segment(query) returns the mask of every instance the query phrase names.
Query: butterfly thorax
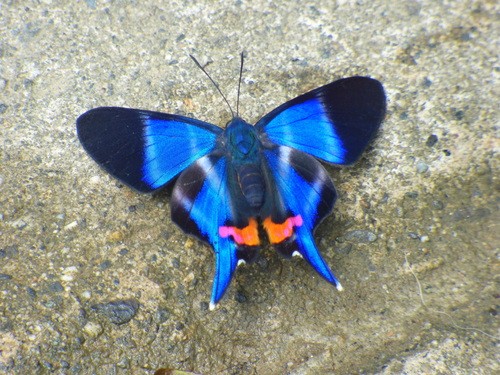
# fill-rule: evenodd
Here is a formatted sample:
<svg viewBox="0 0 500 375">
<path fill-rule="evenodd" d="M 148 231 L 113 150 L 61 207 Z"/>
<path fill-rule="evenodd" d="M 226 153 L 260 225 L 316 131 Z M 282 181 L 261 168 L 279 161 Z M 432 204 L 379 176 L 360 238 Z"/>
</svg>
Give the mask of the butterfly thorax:
<svg viewBox="0 0 500 375">
<path fill-rule="evenodd" d="M 229 164 L 234 171 L 235 177 L 240 190 L 248 204 L 253 208 L 260 208 L 264 202 L 265 190 L 265 185 L 261 167 L 261 154 L 260 156 L 261 144 L 257 132 L 254 127 L 240 118 L 236 117 L 229 122 L 224 133 L 226 153 L 230 162 Z"/>
</svg>

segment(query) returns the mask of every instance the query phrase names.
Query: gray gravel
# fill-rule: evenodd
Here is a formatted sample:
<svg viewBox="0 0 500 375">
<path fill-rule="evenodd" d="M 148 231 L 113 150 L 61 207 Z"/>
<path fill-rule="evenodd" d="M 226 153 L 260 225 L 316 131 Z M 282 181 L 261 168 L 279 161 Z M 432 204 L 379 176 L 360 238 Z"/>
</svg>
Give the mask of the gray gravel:
<svg viewBox="0 0 500 375">
<path fill-rule="evenodd" d="M 496 1 L 260 1 L 215 2 L 211 1 L 60 1 L 16 2 L 6 0 L 0 6 L 0 371 L 9 374 L 152 374 L 160 367 L 206 374 L 315 374 L 392 373 L 485 374 L 500 373 L 498 350 L 498 270 L 494 269 L 499 247 L 498 162 L 495 152 L 495 127 L 499 126 L 498 6 Z M 349 169 L 328 167 L 340 195 L 334 213 L 317 230 L 316 237 L 324 256 L 346 289 L 341 294 L 317 276 L 301 259 L 283 260 L 268 248 L 256 264 L 240 268 L 218 310 L 208 311 L 214 257 L 208 247 L 184 235 L 170 220 L 168 191 L 151 197 L 137 194 L 107 176 L 83 151 L 75 135 L 75 118 L 92 107 L 110 105 L 180 113 L 224 126 L 231 117 L 221 98 L 187 55 L 194 54 L 216 79 L 232 104 L 236 102 L 238 55 L 243 49 L 247 52 L 240 106 L 242 116 L 252 123 L 278 105 L 310 89 L 349 75 L 369 75 L 382 81 L 388 93 L 388 113 L 380 134 L 361 161 Z M 118 314 L 108 303 L 128 300 Z M 124 311 L 127 319 L 112 320 Z"/>
</svg>

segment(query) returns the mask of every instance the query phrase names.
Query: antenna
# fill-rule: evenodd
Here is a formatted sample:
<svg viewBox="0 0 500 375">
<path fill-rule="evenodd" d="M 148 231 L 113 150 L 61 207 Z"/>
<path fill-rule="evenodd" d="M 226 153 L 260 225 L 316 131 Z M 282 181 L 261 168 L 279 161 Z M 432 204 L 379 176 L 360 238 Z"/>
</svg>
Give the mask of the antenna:
<svg viewBox="0 0 500 375">
<path fill-rule="evenodd" d="M 239 116 L 239 108 L 240 90 L 242 78 L 242 74 L 244 62 L 244 51 L 242 51 L 240 55 L 241 56 L 241 60 L 239 78 L 238 87 L 237 96 L 236 115 Z"/>
<path fill-rule="evenodd" d="M 221 95 L 228 106 L 233 117 L 233 118 L 236 117 L 234 112 L 227 99 L 222 92 L 218 85 L 211 77 L 207 72 L 196 59 L 194 56 L 190 55 L 189 55 L 191 58 L 195 63 L 205 74 L 210 80 L 216 88 Z"/>
</svg>

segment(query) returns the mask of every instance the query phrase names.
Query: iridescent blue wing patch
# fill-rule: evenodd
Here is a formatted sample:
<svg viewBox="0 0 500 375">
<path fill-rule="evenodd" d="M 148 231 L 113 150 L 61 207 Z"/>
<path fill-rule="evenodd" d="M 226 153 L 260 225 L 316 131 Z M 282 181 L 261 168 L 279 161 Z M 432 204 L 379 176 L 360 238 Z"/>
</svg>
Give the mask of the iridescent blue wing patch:
<svg viewBox="0 0 500 375">
<path fill-rule="evenodd" d="M 197 120 L 181 116 L 141 110 L 115 107 L 101 107 L 86 112 L 77 119 L 77 130 L 78 136 L 83 146 L 96 162 L 112 175 L 133 188 L 142 192 L 151 192 L 165 185 L 196 160 L 212 151 L 216 146 L 216 138 L 223 131 L 219 127 Z"/>
<path fill-rule="evenodd" d="M 172 220 L 186 232 L 213 246 L 216 260 L 210 306 L 211 310 L 221 298 L 229 285 L 238 261 L 244 257 L 238 254 L 247 246 L 243 243 L 238 243 L 238 235 L 236 227 L 236 217 L 240 215 L 235 204 L 232 199 L 233 195 L 229 188 L 228 182 L 231 177 L 231 169 L 225 157 L 214 153 L 201 158 L 183 172 L 176 181 L 171 200 L 171 208 Z M 256 246 L 259 244 L 257 223 L 250 220 L 248 224 L 248 230 L 253 231 L 250 235 L 254 240 L 248 244 Z"/>
<path fill-rule="evenodd" d="M 313 233 L 317 225 L 332 211 L 336 198 L 336 192 L 332 182 L 323 166 L 313 157 L 300 151 L 284 146 L 280 146 L 265 151 L 264 154 L 269 172 L 272 176 L 277 189 L 277 197 L 275 201 L 275 210 L 287 212 L 287 217 L 294 220 L 288 227 L 289 232 L 287 238 L 280 238 L 279 242 L 273 240 L 274 235 L 273 229 L 283 228 L 275 225 L 269 228 L 264 219 L 264 227 L 272 244 L 285 256 L 299 254 L 308 261 L 311 265 L 321 276 L 341 290 L 341 286 L 320 254 L 313 237 Z"/>
<path fill-rule="evenodd" d="M 382 85 L 376 80 L 366 77 L 351 77 L 336 81 L 311 91 L 287 102 L 263 117 L 255 126 L 274 144 L 288 146 L 307 153 L 330 163 L 345 165 L 351 164 L 357 160 L 377 131 L 385 114 L 386 100 Z"/>
</svg>

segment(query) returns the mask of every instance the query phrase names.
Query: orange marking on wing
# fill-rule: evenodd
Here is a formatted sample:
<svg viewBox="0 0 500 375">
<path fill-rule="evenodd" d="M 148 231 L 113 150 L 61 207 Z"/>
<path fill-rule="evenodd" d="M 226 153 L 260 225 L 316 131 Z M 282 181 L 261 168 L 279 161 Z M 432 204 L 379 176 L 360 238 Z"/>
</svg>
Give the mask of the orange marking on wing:
<svg viewBox="0 0 500 375">
<path fill-rule="evenodd" d="M 263 226 L 267 233 L 270 241 L 273 244 L 279 243 L 292 236 L 293 234 L 293 228 L 296 227 L 302 226 L 303 222 L 301 215 L 296 215 L 298 216 L 289 217 L 282 224 L 272 222 L 270 217 L 266 218 L 263 222 Z"/>
<path fill-rule="evenodd" d="M 238 245 L 242 245 L 253 246 L 260 245 L 260 241 L 258 231 L 258 224 L 256 218 L 250 218 L 249 225 L 241 229 L 236 227 L 228 226 L 223 226 L 219 227 L 219 235 L 224 238 L 232 236 L 234 240 Z"/>
</svg>

